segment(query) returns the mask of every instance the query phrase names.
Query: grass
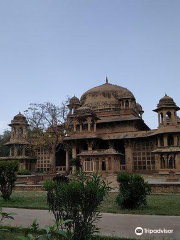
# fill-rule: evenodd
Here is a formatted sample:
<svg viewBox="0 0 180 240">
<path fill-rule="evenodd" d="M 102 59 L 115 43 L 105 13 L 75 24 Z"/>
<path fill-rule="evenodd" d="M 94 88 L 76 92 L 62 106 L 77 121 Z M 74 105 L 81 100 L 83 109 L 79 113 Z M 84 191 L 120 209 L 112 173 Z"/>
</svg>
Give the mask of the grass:
<svg viewBox="0 0 180 240">
<path fill-rule="evenodd" d="M 0 231 L 0 235 L 3 237 L 0 239 L 7 240 L 12 240 L 19 239 L 18 236 L 23 236 L 27 235 L 30 231 L 30 229 L 26 228 L 20 229 L 13 227 L 7 227 L 8 231 Z M 110 237 L 97 235 L 95 236 L 94 236 L 93 240 L 129 240 L 127 239 L 132 240 L 136 240 L 138 239 L 126 238 Z M 37 232 L 40 233 L 37 235 L 41 235 L 42 234 L 42 230 L 41 232 Z M 1 226 L 0 228 L 1 230 Z"/>
<path fill-rule="evenodd" d="M 178 194 L 155 194 L 148 196 L 147 200 L 148 204 L 146 207 L 134 210 L 123 210 L 118 207 L 115 201 L 117 194 L 118 193 L 109 193 L 109 195 L 106 199 L 104 203 L 100 206 L 100 212 L 111 213 L 133 214 L 164 215 L 180 216 L 180 195 Z M 18 191 L 13 193 L 10 201 L 6 202 L 1 198 L 0 199 L 0 206 L 3 207 L 24 208 L 31 209 L 48 209 L 46 202 L 46 192 L 18 192 Z"/>
</svg>

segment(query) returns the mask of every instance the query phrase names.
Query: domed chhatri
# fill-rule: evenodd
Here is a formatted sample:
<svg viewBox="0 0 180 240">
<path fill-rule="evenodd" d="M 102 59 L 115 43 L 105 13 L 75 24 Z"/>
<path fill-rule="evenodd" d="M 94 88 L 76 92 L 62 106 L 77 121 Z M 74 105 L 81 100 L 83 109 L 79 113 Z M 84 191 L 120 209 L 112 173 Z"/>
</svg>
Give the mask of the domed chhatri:
<svg viewBox="0 0 180 240">
<path fill-rule="evenodd" d="M 70 99 L 69 104 L 80 104 L 80 101 L 75 95 Z"/>
<path fill-rule="evenodd" d="M 177 107 L 178 108 L 176 104 L 173 99 L 174 98 L 172 98 L 166 94 L 165 95 L 165 96 L 159 100 L 159 102 L 157 106 L 158 108 L 167 107 Z"/>
<path fill-rule="evenodd" d="M 14 116 L 13 121 L 12 119 L 11 124 L 8 125 L 10 126 L 16 124 L 24 124 L 28 125 L 28 123 L 26 118 L 23 114 L 22 115 L 20 111 L 18 114 Z"/>
</svg>

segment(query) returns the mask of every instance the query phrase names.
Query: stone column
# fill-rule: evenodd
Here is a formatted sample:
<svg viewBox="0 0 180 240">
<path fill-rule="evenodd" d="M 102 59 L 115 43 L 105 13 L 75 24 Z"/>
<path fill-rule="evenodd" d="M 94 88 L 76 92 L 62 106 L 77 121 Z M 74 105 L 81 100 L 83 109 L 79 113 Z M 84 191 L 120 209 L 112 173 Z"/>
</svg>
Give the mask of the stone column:
<svg viewBox="0 0 180 240">
<path fill-rule="evenodd" d="M 15 145 L 14 150 L 14 156 L 16 159 L 17 155 L 17 147 Z"/>
<path fill-rule="evenodd" d="M 97 125 L 96 127 L 97 122 L 98 121 L 94 120 L 94 132 L 96 132 L 96 129 Z"/>
<path fill-rule="evenodd" d="M 111 161 L 111 171 L 114 172 L 114 158 L 112 156 Z"/>
<path fill-rule="evenodd" d="M 158 123 L 160 127 L 160 113 L 158 113 Z"/>
<path fill-rule="evenodd" d="M 12 148 L 11 146 L 9 156 L 12 157 Z"/>
<path fill-rule="evenodd" d="M 155 168 L 158 172 L 161 168 L 161 155 L 159 154 L 155 154 Z"/>
<path fill-rule="evenodd" d="M 80 123 L 80 132 L 82 132 L 82 123 Z"/>
<path fill-rule="evenodd" d="M 160 137 L 158 137 L 158 147 L 160 147 L 161 146 L 160 141 Z"/>
<path fill-rule="evenodd" d="M 106 171 L 108 172 L 109 171 L 108 158 L 108 157 L 105 158 L 106 166 Z"/>
<path fill-rule="evenodd" d="M 66 171 L 70 170 L 69 169 L 69 153 L 67 149 L 66 151 Z"/>
<path fill-rule="evenodd" d="M 168 158 L 165 154 L 164 156 L 165 164 L 165 169 L 169 168 L 168 167 Z"/>
<path fill-rule="evenodd" d="M 76 151 L 76 146 L 77 145 L 73 144 L 72 149 L 72 158 L 76 158 L 76 154 L 77 156 Z"/>
<path fill-rule="evenodd" d="M 125 144 L 125 159 L 126 167 L 126 171 L 129 173 L 133 172 L 133 155 L 132 142 L 131 144 L 130 140 L 127 140 Z"/>
<path fill-rule="evenodd" d="M 165 135 L 163 136 L 164 140 L 164 146 L 167 147 L 168 146 L 168 142 L 167 135 Z"/>
<path fill-rule="evenodd" d="M 74 132 L 76 132 L 76 122 L 73 123 L 74 127 Z"/>
<path fill-rule="evenodd" d="M 99 172 L 102 172 L 102 159 L 100 159 L 99 162 Z"/>
<path fill-rule="evenodd" d="M 178 136 L 176 135 L 174 135 L 174 146 L 178 146 Z"/>
<path fill-rule="evenodd" d="M 91 122 L 92 118 L 87 118 L 88 126 L 88 132 L 92 131 L 91 130 Z"/>
</svg>

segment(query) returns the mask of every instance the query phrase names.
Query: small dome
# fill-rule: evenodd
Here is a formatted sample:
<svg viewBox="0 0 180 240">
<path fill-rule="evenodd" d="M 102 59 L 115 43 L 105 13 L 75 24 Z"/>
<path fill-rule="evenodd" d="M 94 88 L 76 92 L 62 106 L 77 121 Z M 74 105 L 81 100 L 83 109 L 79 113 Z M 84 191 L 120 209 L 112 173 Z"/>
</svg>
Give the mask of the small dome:
<svg viewBox="0 0 180 240">
<path fill-rule="evenodd" d="M 11 124 L 20 124 L 24 123 L 27 124 L 27 120 L 25 116 L 19 112 L 15 117 L 14 115 L 13 121 L 12 119 Z"/>
<path fill-rule="evenodd" d="M 75 112 L 75 114 L 80 115 L 94 115 L 94 111 L 89 107 L 83 106 L 85 107 L 82 107 L 78 108 Z"/>
<path fill-rule="evenodd" d="M 173 98 L 169 97 L 166 93 L 165 96 L 159 100 L 159 102 L 157 106 L 158 108 L 163 107 L 177 107 L 176 103 L 174 102 Z"/>
<path fill-rule="evenodd" d="M 138 103 L 136 103 L 136 107 L 139 112 L 144 112 L 142 106 Z"/>
<path fill-rule="evenodd" d="M 71 98 L 69 102 L 70 105 L 76 104 L 80 104 L 80 103 L 79 99 L 75 96 Z"/>
</svg>

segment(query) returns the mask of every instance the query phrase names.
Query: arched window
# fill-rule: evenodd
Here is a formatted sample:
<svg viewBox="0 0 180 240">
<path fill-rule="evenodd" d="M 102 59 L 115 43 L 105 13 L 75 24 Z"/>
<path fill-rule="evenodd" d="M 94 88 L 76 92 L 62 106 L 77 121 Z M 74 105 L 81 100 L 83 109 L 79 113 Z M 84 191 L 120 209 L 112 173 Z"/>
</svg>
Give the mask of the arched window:
<svg viewBox="0 0 180 240">
<path fill-rule="evenodd" d="M 21 126 L 18 130 L 18 138 L 21 138 L 23 135 L 23 128 Z"/>
<path fill-rule="evenodd" d="M 164 146 L 164 142 L 163 135 L 161 135 L 160 138 L 160 146 L 163 147 Z"/>
<path fill-rule="evenodd" d="M 169 134 L 168 137 L 168 146 L 174 146 L 174 139 L 173 135 Z"/>
<path fill-rule="evenodd" d="M 172 122 L 172 116 L 171 112 L 167 112 L 166 115 L 166 119 L 167 125 L 171 124 Z"/>
<path fill-rule="evenodd" d="M 129 108 L 129 101 L 127 99 L 125 102 L 125 108 Z"/>
</svg>

